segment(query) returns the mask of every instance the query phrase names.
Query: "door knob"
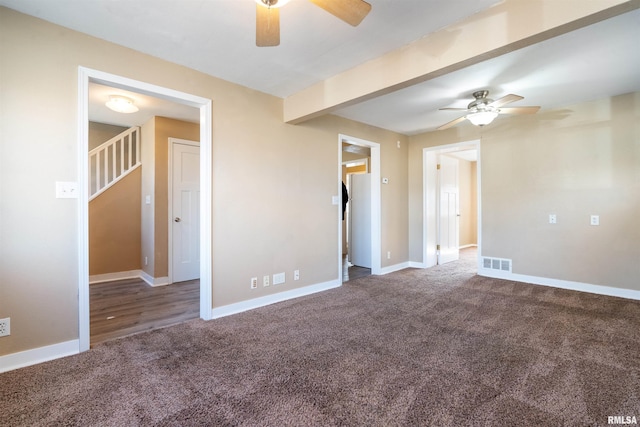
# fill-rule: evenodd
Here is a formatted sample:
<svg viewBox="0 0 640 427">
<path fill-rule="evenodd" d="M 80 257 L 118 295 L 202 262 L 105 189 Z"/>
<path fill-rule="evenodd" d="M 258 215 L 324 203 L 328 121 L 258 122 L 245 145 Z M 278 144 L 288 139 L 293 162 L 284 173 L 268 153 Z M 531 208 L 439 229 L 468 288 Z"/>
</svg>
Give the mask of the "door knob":
<svg viewBox="0 0 640 427">
<path fill-rule="evenodd" d="M 181 219 L 178 217 L 177 217 L 173 220 L 176 222 L 181 222 Z"/>
</svg>

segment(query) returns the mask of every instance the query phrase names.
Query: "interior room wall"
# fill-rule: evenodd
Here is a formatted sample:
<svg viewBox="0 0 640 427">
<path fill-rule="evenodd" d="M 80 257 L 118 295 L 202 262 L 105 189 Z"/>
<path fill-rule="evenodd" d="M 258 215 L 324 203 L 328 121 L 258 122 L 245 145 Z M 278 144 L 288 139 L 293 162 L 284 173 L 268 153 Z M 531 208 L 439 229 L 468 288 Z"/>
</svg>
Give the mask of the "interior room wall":
<svg viewBox="0 0 640 427">
<path fill-rule="evenodd" d="M 191 123 L 165 117 L 155 117 L 155 148 L 154 163 L 155 175 L 154 202 L 155 208 L 154 235 L 154 252 L 155 256 L 154 277 L 163 277 L 168 276 L 168 201 L 168 173 L 169 141 L 170 137 L 194 141 L 200 141 L 200 128 L 198 123 Z"/>
<path fill-rule="evenodd" d="M 113 186 L 89 202 L 89 275 L 94 275 L 137 270 L 141 268 L 140 256 L 141 248 L 141 167 L 138 168 L 119 181 Z"/>
<path fill-rule="evenodd" d="M 88 125 L 88 147 L 89 151 L 95 148 L 126 130 L 128 128 L 120 126 L 90 121 Z"/>
<path fill-rule="evenodd" d="M 473 201 L 475 197 L 476 190 L 473 186 L 472 175 L 472 162 L 463 159 L 459 159 L 459 210 L 460 214 L 459 221 L 459 246 L 467 246 L 477 244 L 477 239 L 474 233 L 475 229 L 474 224 L 477 220 L 477 213 L 473 208 Z"/>
<path fill-rule="evenodd" d="M 140 262 L 142 271 L 150 277 L 154 277 L 155 273 L 155 205 L 154 201 L 155 181 L 155 140 L 155 117 L 153 117 L 141 125 L 140 144 L 141 142 L 141 160 L 143 164 L 141 175 L 141 243 Z M 145 203 L 148 195 L 150 203 Z"/>
<path fill-rule="evenodd" d="M 410 161 L 410 244 L 412 260 L 421 260 L 421 225 L 419 221 L 422 199 L 422 165 L 419 159 L 424 147 L 481 139 L 482 255 L 511 259 L 514 273 L 524 275 L 640 291 L 640 262 L 640 227 L 636 218 L 640 207 L 640 93 L 632 93 L 541 112 L 533 116 L 500 117 L 490 126 L 479 129 L 466 123 L 448 131 L 424 133 L 411 138 Z M 600 226 L 589 225 L 592 214 L 600 215 Z M 557 214 L 558 224 L 549 224 L 548 214 Z"/>
<path fill-rule="evenodd" d="M 329 115 L 297 126 L 282 123 L 283 100 L 6 9 L 0 7 L 0 74 L 4 77 L 0 103 L 4 108 L 0 120 L 2 132 L 0 230 L 0 317 L 11 317 L 11 336 L 2 338 L 0 356 L 78 339 L 78 232 L 77 199 L 55 199 L 55 181 L 78 181 L 77 98 L 79 65 L 212 99 L 213 178 L 212 229 L 213 308 L 291 290 L 338 280 L 338 230 L 339 206 L 332 204 L 332 196 L 339 195 L 338 135 L 342 133 L 381 144 L 382 175 L 390 178 L 390 184 L 382 187 L 382 252 L 393 251 L 392 260 L 383 259 L 383 266 L 407 261 L 407 137 Z M 282 285 L 250 290 L 250 277 L 286 272 L 288 281 Z M 294 269 L 300 270 L 300 281 L 290 280 Z"/>
</svg>

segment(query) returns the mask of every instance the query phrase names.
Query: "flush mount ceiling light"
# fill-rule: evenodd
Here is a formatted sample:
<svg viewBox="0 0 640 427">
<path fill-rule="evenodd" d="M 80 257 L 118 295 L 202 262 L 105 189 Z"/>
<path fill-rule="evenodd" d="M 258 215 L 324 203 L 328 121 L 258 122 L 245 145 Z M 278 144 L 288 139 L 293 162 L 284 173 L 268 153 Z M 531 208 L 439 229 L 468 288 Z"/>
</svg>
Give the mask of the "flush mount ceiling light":
<svg viewBox="0 0 640 427">
<path fill-rule="evenodd" d="M 133 113 L 139 111 L 138 107 L 136 107 L 132 99 L 122 96 L 118 95 L 114 95 L 109 97 L 111 98 L 106 102 L 106 106 L 112 110 L 121 113 Z"/>
</svg>

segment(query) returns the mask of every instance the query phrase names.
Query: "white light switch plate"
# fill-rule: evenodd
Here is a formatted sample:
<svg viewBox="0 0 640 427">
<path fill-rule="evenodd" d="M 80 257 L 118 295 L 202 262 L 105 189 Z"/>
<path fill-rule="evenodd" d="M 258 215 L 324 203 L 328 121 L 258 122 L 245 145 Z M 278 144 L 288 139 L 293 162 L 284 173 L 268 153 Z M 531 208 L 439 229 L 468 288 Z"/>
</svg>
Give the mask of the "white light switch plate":
<svg viewBox="0 0 640 427">
<path fill-rule="evenodd" d="M 78 186 L 77 182 L 56 182 L 56 198 L 78 198 Z"/>
</svg>

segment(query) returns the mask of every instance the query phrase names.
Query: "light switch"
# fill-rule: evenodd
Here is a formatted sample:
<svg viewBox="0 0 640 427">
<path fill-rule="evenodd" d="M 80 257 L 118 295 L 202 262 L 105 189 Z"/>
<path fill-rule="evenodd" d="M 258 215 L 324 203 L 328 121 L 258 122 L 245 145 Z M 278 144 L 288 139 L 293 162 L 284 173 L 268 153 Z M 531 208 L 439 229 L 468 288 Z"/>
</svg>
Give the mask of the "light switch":
<svg viewBox="0 0 640 427">
<path fill-rule="evenodd" d="M 590 220 L 590 224 L 593 226 L 598 226 L 599 224 L 599 215 L 591 215 Z"/>
<path fill-rule="evenodd" d="M 56 198 L 78 198 L 78 186 L 77 182 L 56 182 Z"/>
<path fill-rule="evenodd" d="M 146 195 L 145 198 L 145 204 L 147 204 L 147 205 L 151 204 L 151 199 L 150 195 Z"/>
<path fill-rule="evenodd" d="M 332 204 L 337 206 L 338 205 L 340 204 L 340 197 L 336 195 L 332 196 Z"/>
<path fill-rule="evenodd" d="M 549 224 L 556 224 L 557 222 L 557 218 L 556 214 L 550 214 L 549 217 Z"/>
</svg>

